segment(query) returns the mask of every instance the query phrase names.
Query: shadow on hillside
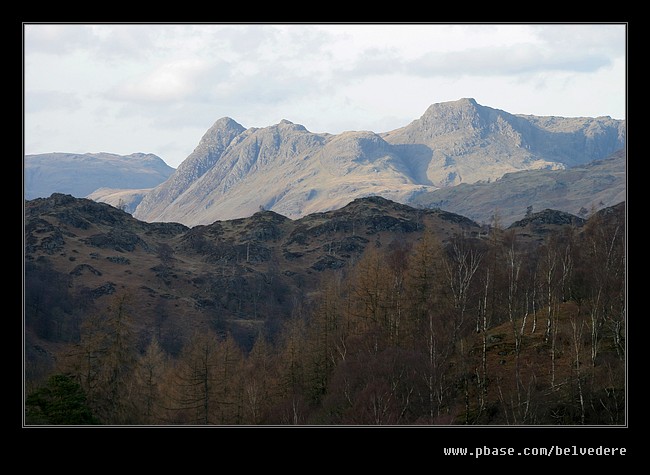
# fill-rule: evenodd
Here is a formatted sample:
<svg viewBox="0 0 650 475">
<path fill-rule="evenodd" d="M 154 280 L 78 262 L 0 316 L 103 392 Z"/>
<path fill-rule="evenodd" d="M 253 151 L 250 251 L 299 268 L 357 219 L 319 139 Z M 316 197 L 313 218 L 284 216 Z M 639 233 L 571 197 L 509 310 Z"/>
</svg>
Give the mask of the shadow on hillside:
<svg viewBox="0 0 650 475">
<path fill-rule="evenodd" d="M 407 174 L 415 183 L 423 185 L 433 186 L 435 184 L 427 177 L 427 171 L 433 157 L 433 150 L 428 146 L 421 144 L 393 144 L 392 146 L 397 155 L 401 158 Z"/>
</svg>

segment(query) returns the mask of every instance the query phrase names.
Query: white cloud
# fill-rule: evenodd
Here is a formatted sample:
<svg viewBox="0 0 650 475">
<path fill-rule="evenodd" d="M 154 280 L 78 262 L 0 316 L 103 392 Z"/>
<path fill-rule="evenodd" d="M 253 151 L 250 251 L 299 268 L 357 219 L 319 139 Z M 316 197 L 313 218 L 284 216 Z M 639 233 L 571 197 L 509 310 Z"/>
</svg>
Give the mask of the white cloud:
<svg viewBox="0 0 650 475">
<path fill-rule="evenodd" d="M 70 25 L 48 24 L 24 24 L 24 42 L 25 50 L 29 55 L 38 54 L 48 54 L 61 55 L 68 54 L 79 49 L 87 48 L 89 44 L 93 44 L 94 40 L 92 29 L 89 25 L 80 25 L 74 26 Z"/>
<path fill-rule="evenodd" d="M 625 112 L 625 25 L 431 24 L 194 24 L 107 24 L 29 25 L 25 25 L 25 147 L 27 153 L 49 152 L 48 143 L 64 151 L 66 142 L 95 151 L 100 144 L 116 153 L 131 153 L 131 148 L 158 154 L 175 167 L 193 149 L 203 133 L 219 118 L 228 115 L 246 127 L 265 127 L 285 118 L 315 131 L 336 133 L 348 129 L 386 131 L 417 119 L 431 103 L 473 96 L 481 104 L 510 112 L 544 115 L 608 115 L 623 119 Z M 56 122 L 56 136 L 48 132 Z M 174 156 L 164 156 L 163 149 Z"/>
<path fill-rule="evenodd" d="M 361 51 L 347 67 L 350 76 L 403 73 L 421 76 L 503 76 L 551 71 L 592 72 L 607 66 L 624 52 L 624 28 L 607 25 L 602 31 L 597 27 L 586 28 L 559 26 L 544 26 L 541 30 L 546 36 L 533 27 L 519 25 L 513 26 L 496 26 L 449 27 L 443 28 L 434 35 L 439 41 L 426 42 L 427 48 L 417 45 L 410 49 L 403 43 L 395 43 L 389 48 L 381 48 L 381 41 Z"/>
<path fill-rule="evenodd" d="M 75 93 L 52 91 L 40 91 L 36 90 L 31 92 L 25 99 L 25 113 L 33 113 L 45 110 L 55 110 L 66 111 L 77 110 L 82 106 L 83 100 Z"/>
<path fill-rule="evenodd" d="M 162 102 L 182 100 L 196 92 L 201 83 L 201 76 L 211 68 L 203 61 L 194 59 L 170 61 L 160 65 L 142 75 L 122 82 L 109 92 L 109 96 L 122 101 L 137 102 Z"/>
</svg>

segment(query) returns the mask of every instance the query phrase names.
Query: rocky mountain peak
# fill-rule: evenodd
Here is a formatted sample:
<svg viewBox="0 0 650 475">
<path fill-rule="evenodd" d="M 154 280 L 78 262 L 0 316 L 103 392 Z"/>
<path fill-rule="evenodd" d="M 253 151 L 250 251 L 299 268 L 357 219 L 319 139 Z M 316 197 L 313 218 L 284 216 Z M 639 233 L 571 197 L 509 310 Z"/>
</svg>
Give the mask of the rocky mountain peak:
<svg viewBox="0 0 650 475">
<path fill-rule="evenodd" d="M 282 119 L 277 125 L 278 128 L 284 130 L 302 132 L 308 132 L 308 131 L 303 125 L 297 124 L 294 123 L 286 119 Z"/>
<path fill-rule="evenodd" d="M 215 121 L 213 127 L 228 128 L 236 128 L 243 129 L 243 126 L 237 122 L 233 119 L 227 116 L 225 116 Z"/>
<path fill-rule="evenodd" d="M 455 101 L 450 101 L 431 104 L 422 116 L 432 115 L 457 111 L 475 111 L 483 107 L 478 104 L 474 98 L 462 98 Z"/>
<path fill-rule="evenodd" d="M 178 197 L 186 191 L 218 162 L 224 152 L 236 138 L 246 131 L 244 127 L 229 117 L 223 117 L 215 122 L 206 132 L 193 152 L 181 163 L 177 169 L 163 185 L 163 187 L 157 187 L 145 196 L 136 209 L 134 216 L 141 216 L 145 213 L 156 217 L 152 220 L 157 220 L 160 213 Z"/>
<path fill-rule="evenodd" d="M 432 104 L 419 119 L 419 128 L 431 130 L 434 135 L 442 135 L 465 130 L 471 132 L 480 130 L 486 127 L 495 120 L 501 111 L 480 105 L 472 98 L 464 98 L 454 101 Z"/>
<path fill-rule="evenodd" d="M 238 135 L 246 130 L 243 126 L 232 119 L 228 117 L 223 117 L 215 122 L 206 132 L 201 139 L 199 145 L 203 144 L 214 145 L 228 145 L 234 136 Z"/>
</svg>

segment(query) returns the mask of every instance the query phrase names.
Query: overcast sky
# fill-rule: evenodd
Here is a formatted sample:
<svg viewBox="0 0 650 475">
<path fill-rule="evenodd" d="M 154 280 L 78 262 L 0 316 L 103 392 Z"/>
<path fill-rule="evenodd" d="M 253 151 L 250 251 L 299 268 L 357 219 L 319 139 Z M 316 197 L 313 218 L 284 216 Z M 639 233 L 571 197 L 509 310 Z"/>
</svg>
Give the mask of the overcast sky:
<svg viewBox="0 0 650 475">
<path fill-rule="evenodd" d="M 107 24 L 26 24 L 24 28 L 24 154 L 55 152 L 110 152 L 124 155 L 136 152 L 154 153 L 176 168 L 194 149 L 205 132 L 219 118 L 228 116 L 247 128 L 272 126 L 285 118 L 314 132 L 338 133 L 348 130 L 390 131 L 420 117 L 431 104 L 471 97 L 482 105 L 517 114 L 626 118 L 626 24 Z"/>
</svg>

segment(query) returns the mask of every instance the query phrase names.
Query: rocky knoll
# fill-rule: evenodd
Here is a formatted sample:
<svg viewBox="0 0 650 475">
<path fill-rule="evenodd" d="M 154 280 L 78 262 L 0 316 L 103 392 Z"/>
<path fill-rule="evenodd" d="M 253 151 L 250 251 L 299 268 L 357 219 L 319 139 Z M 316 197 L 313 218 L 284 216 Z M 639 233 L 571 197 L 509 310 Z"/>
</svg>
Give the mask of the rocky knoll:
<svg viewBox="0 0 650 475">
<path fill-rule="evenodd" d="M 536 117 L 512 114 L 480 105 L 473 98 L 431 105 L 421 118 L 402 128 L 379 134 L 369 131 L 349 131 L 337 135 L 310 132 L 302 126 L 286 120 L 269 127 L 246 129 L 230 118 L 219 119 L 205 134 L 199 145 L 166 182 L 161 184 L 143 198 L 133 215 L 144 221 L 175 221 L 190 226 L 249 216 L 261 209 L 271 210 L 293 219 L 312 213 L 336 209 L 357 198 L 374 195 L 409 204 L 420 194 L 460 184 L 495 180 L 507 173 L 530 169 L 561 170 L 603 158 L 625 146 L 625 122 L 607 117 L 587 118 Z"/>
</svg>

